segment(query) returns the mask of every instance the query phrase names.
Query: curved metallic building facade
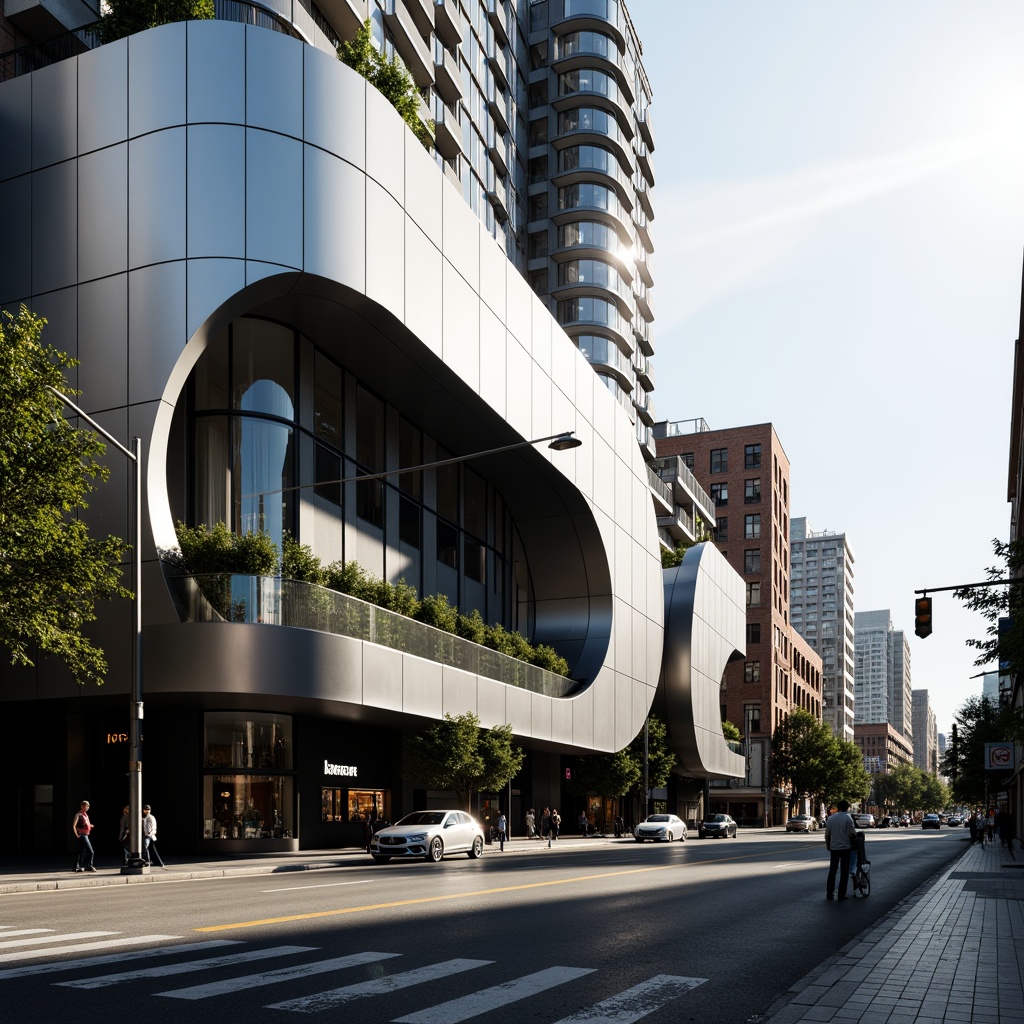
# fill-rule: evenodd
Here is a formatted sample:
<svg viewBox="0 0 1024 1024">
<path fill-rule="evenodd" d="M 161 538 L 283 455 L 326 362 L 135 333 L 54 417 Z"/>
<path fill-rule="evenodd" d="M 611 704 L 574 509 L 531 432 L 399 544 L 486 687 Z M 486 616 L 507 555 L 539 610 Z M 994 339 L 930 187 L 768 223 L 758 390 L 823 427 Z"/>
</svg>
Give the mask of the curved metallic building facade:
<svg viewBox="0 0 1024 1024">
<path fill-rule="evenodd" d="M 153 29 L 0 85 L 0 122 L 7 142 L 0 157 L 0 205 L 8 236 L 0 266 L 0 304 L 23 302 L 50 318 L 47 341 L 77 354 L 80 403 L 117 436 L 141 435 L 145 452 L 144 668 L 147 696 L 193 696 L 208 707 L 249 695 L 271 708 L 302 707 L 371 722 L 410 723 L 472 709 L 484 723 L 510 722 L 518 736 L 555 749 L 613 751 L 637 734 L 651 703 L 661 664 L 663 629 L 662 577 L 646 470 L 628 417 L 385 99 L 332 56 L 281 34 L 224 22 L 194 22 Z M 481 462 L 475 469 L 505 504 L 530 586 L 517 605 L 532 637 L 568 657 L 577 688 L 567 698 L 550 697 L 359 640 L 288 627 L 179 621 L 155 553 L 171 546 L 189 475 L 181 409 L 203 358 L 243 317 L 254 317 L 300 334 L 453 457 L 572 429 L 583 443 L 574 452 L 531 449 Z M 119 611 L 101 624 L 114 668 L 106 692 L 126 692 L 130 660 Z M 15 682 L 8 698 L 60 697 L 75 692 L 56 669 L 45 666 Z M 93 511 L 98 529 L 128 534 L 117 489 L 100 495 Z M 295 522 L 303 542 L 310 509 L 299 502 Z"/>
<path fill-rule="evenodd" d="M 670 740 L 680 759 L 675 771 L 690 776 L 716 779 L 745 777 L 745 757 L 729 749 L 722 735 L 721 688 L 727 663 L 744 656 L 746 617 L 744 583 L 713 544 L 703 542 L 688 549 L 680 566 L 664 571 L 666 622 L 663 682 Z"/>
</svg>

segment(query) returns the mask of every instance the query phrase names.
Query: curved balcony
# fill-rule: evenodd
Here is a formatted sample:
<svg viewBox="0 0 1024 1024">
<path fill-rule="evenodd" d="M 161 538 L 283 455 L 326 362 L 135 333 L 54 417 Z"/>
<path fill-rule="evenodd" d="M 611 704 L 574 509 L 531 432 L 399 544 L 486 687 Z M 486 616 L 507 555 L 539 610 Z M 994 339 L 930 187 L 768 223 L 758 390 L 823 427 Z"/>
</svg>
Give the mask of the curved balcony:
<svg viewBox="0 0 1024 1024">
<path fill-rule="evenodd" d="M 581 106 L 561 111 L 558 116 L 557 134 L 551 142 L 557 151 L 575 145 L 596 144 L 610 147 L 626 172 L 632 174 L 634 163 L 634 154 L 632 145 L 615 115 L 601 108 Z"/>
<path fill-rule="evenodd" d="M 558 35 L 570 31 L 588 29 L 612 34 L 621 51 L 625 49 L 626 40 L 623 28 L 623 17 L 617 0 L 553 0 L 549 17 L 549 25 Z"/>
<path fill-rule="evenodd" d="M 279 577 L 217 574 L 198 576 L 167 575 L 167 582 L 181 622 L 216 622 L 246 623 L 311 630 L 357 639 L 462 670 L 549 697 L 567 697 L 578 688 L 577 682 L 356 598 L 311 584 Z"/>
</svg>

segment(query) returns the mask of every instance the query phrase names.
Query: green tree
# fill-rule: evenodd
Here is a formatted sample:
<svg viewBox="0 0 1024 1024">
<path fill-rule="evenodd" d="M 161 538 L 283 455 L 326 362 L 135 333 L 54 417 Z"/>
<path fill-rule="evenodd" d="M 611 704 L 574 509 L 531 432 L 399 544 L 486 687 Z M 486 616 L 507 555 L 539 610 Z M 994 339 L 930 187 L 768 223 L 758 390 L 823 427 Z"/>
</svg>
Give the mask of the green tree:
<svg viewBox="0 0 1024 1024">
<path fill-rule="evenodd" d="M 925 773 L 912 764 L 899 764 L 886 773 L 880 773 L 874 776 L 874 789 L 877 800 L 881 806 L 894 809 L 919 810 L 923 808 L 925 789 Z"/>
<path fill-rule="evenodd" d="M 108 0 L 109 10 L 100 23 L 101 40 L 106 43 L 161 25 L 190 20 L 209 20 L 215 17 L 213 0 Z"/>
<path fill-rule="evenodd" d="M 722 723 L 722 729 L 724 740 L 731 742 L 740 742 L 742 739 L 742 735 L 738 727 L 730 721 L 724 720 Z"/>
<path fill-rule="evenodd" d="M 420 98 L 412 77 L 397 55 L 389 62 L 374 44 L 370 21 L 366 20 L 353 39 L 340 43 L 337 52 L 339 59 L 358 73 L 378 90 L 394 107 L 422 144 L 429 149 L 433 144 L 433 121 L 429 127 L 420 118 Z"/>
<path fill-rule="evenodd" d="M 856 745 L 836 738 L 828 727 L 802 708 L 790 713 L 776 729 L 772 739 L 770 770 L 773 781 L 778 788 L 787 789 L 791 814 L 795 811 L 801 797 L 808 796 L 828 805 L 840 799 L 856 802 L 864 798 L 870 790 L 871 778 L 863 767 L 862 757 Z"/>
<path fill-rule="evenodd" d="M 609 754 L 580 756 L 574 760 L 572 792 L 577 795 L 623 796 L 632 793 L 643 797 L 644 759 L 644 733 L 642 729 L 625 749 Z M 647 721 L 648 743 L 648 784 L 651 789 L 666 785 L 676 761 L 675 754 L 668 745 L 666 725 L 656 716 L 652 714 Z"/>
<path fill-rule="evenodd" d="M 997 564 L 987 568 L 984 574 L 989 581 L 1014 580 L 1005 587 L 966 588 L 954 591 L 954 595 L 970 610 L 978 612 L 988 623 L 984 639 L 967 639 L 966 644 L 979 652 L 974 663 L 978 668 L 1001 662 L 1012 676 L 1024 671 L 1024 536 L 1008 544 L 994 538 L 992 542 Z M 1000 630 L 1000 619 L 1007 620 L 1003 624 L 1004 628 Z"/>
<path fill-rule="evenodd" d="M 121 584 L 120 560 L 129 547 L 118 537 L 93 538 L 78 513 L 88 507 L 87 498 L 110 471 L 100 463 L 106 445 L 92 432 L 74 428 L 64 417 L 64 406 L 48 387 L 69 395 L 78 394 L 66 383 L 63 370 L 77 366 L 77 361 L 41 341 L 45 321 L 22 306 L 17 316 L 0 310 L 0 640 L 14 665 L 31 666 L 37 651 L 63 660 L 76 682 L 102 683 L 107 670 L 104 652 L 83 635 L 83 627 L 95 619 L 97 600 L 132 596 Z"/>
<path fill-rule="evenodd" d="M 979 806 L 985 801 L 986 793 L 1004 777 L 998 773 L 987 773 L 984 768 L 984 749 L 987 742 L 1024 741 L 1024 712 L 1018 707 L 1000 706 L 983 697 L 976 696 L 968 699 L 956 713 L 957 742 L 948 746 L 940 762 L 940 773 L 952 781 L 952 794 L 957 802 Z"/>
<path fill-rule="evenodd" d="M 456 716 L 446 713 L 443 719 L 407 741 L 405 750 L 408 775 L 432 789 L 453 790 L 460 804 L 472 812 L 473 796 L 482 789 L 493 791 L 501 790 L 520 770 L 525 756 L 522 748 L 513 746 L 511 725 L 497 726 L 490 730 L 480 728 L 478 717 L 471 712 Z"/>
</svg>

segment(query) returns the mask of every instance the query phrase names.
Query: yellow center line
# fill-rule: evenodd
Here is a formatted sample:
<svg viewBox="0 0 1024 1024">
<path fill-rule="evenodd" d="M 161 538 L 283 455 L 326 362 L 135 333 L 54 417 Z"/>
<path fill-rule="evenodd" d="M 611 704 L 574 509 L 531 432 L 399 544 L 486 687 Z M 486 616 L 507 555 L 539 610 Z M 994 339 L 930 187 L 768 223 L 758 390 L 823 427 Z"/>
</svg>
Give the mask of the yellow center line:
<svg viewBox="0 0 1024 1024">
<path fill-rule="evenodd" d="M 217 932 L 351 914 L 446 901 L 479 897 L 546 887 L 566 885 L 628 875 L 676 869 L 682 865 L 678 862 L 666 865 L 628 869 L 485 889 L 342 908 L 218 925 L 203 926 L 192 929 L 197 932 Z M 698 867 L 729 862 L 754 859 L 777 855 L 773 850 L 759 853 L 692 862 L 688 867 Z"/>
</svg>

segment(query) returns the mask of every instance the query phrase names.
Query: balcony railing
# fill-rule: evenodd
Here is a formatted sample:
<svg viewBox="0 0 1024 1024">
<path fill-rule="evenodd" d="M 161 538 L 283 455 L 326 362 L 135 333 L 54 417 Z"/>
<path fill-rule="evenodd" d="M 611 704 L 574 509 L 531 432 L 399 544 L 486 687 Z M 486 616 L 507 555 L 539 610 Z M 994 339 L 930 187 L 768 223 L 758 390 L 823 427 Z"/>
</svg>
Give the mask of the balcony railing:
<svg viewBox="0 0 1024 1024">
<path fill-rule="evenodd" d="M 217 574 L 194 576 L 168 575 L 167 581 L 182 622 L 236 622 L 307 629 L 365 641 L 551 697 L 564 698 L 578 689 L 578 682 L 492 650 L 465 639 L 362 600 L 312 584 L 277 577 Z"/>
</svg>

